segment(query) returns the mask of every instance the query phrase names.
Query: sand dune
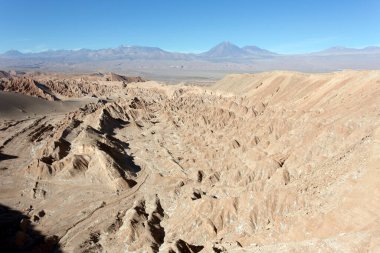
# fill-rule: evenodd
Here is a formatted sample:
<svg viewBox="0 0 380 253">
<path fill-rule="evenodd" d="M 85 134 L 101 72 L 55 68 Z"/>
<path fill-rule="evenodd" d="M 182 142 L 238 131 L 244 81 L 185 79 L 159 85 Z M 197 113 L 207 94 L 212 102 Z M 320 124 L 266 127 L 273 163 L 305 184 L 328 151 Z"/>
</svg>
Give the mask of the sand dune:
<svg viewBox="0 0 380 253">
<path fill-rule="evenodd" d="M 63 252 L 346 252 L 378 252 L 380 248 L 380 179 L 379 175 L 380 153 L 380 71 L 345 71 L 325 74 L 307 74 L 292 72 L 274 72 L 230 75 L 208 87 L 166 85 L 155 82 L 124 82 L 117 77 L 108 78 L 102 75 L 87 75 L 72 77 L 57 75 L 34 75 L 33 79 L 49 87 L 54 95 L 65 101 L 49 101 L 19 94 L 1 93 L 0 202 L 30 216 L 33 224 L 44 234 L 56 237 Z M 87 100 L 82 97 L 95 94 L 99 99 Z M 77 97 L 76 103 L 66 101 Z M 17 114 L 17 118 L 11 119 L 9 115 Z M 42 210 L 46 215 L 38 217 Z"/>
<path fill-rule="evenodd" d="M 4 120 L 9 119 L 21 119 L 27 117 L 34 117 L 40 115 L 66 113 L 69 111 L 74 110 L 92 101 L 98 100 L 89 98 L 85 99 L 75 100 L 74 99 L 66 101 L 48 101 L 44 99 L 33 97 L 19 93 L 8 92 L 0 91 L 0 119 Z"/>
</svg>

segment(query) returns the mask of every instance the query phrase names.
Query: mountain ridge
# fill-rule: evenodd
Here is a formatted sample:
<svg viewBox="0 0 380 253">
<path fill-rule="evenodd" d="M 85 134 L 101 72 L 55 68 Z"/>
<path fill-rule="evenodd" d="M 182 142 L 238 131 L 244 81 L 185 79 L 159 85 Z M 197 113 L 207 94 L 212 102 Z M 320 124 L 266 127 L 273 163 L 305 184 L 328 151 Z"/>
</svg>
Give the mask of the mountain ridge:
<svg viewBox="0 0 380 253">
<path fill-rule="evenodd" d="M 123 45 L 113 48 L 90 49 L 82 48 L 77 50 L 73 49 L 66 49 L 48 50 L 37 52 L 22 52 L 15 49 L 11 49 L 0 54 L 0 57 L 5 58 L 23 58 L 30 57 L 34 58 L 41 57 L 58 57 L 64 55 L 70 54 L 78 56 L 97 57 L 106 57 L 111 55 L 120 56 L 130 55 L 151 58 L 176 58 L 178 59 L 199 57 L 200 58 L 232 58 L 237 57 L 248 58 L 251 56 L 263 56 L 300 55 L 298 54 L 286 54 L 274 52 L 254 45 L 248 45 L 240 47 L 228 41 L 223 41 L 206 51 L 199 53 L 184 53 L 173 51 L 165 50 L 159 47 L 134 45 L 129 46 Z M 303 54 L 346 54 L 369 53 L 380 53 L 380 46 L 369 46 L 361 48 L 353 48 L 341 46 L 334 46 L 323 50 L 306 53 Z"/>
<path fill-rule="evenodd" d="M 380 47 L 375 46 L 356 49 L 341 47 L 335 47 L 317 52 L 298 54 L 280 54 L 255 46 L 246 46 L 240 47 L 230 42 L 222 42 L 209 50 L 198 54 L 173 52 L 156 47 L 132 46 L 121 46 L 114 48 L 99 49 L 59 50 L 53 50 L 35 53 L 22 53 L 18 51 L 9 51 L 0 55 L 0 69 L 26 71 L 32 70 L 74 72 L 108 71 L 123 73 L 132 73 L 136 75 L 144 76 L 150 79 L 156 78 L 166 80 L 180 80 L 220 78 L 226 73 L 239 72 L 258 72 L 276 70 L 285 70 L 307 72 L 322 72 L 349 69 L 363 70 L 368 69 L 380 69 Z"/>
</svg>

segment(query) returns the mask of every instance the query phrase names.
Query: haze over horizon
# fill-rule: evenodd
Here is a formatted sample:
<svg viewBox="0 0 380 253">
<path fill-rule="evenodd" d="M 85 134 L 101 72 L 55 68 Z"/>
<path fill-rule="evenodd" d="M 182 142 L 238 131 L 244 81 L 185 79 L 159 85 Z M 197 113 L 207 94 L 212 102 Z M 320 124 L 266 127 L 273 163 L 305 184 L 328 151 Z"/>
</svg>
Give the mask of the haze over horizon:
<svg viewBox="0 0 380 253">
<path fill-rule="evenodd" d="M 31 54 L 36 54 L 48 52 L 57 52 L 62 50 L 65 51 L 72 51 L 74 52 L 82 50 L 92 50 L 92 51 L 113 49 L 124 48 L 156 48 L 168 52 L 172 53 L 191 54 L 200 55 L 205 54 L 211 50 L 214 50 L 214 48 L 222 47 L 226 45 L 228 46 L 235 47 L 243 48 L 248 47 L 256 47 L 260 50 L 267 50 L 266 48 L 258 47 L 254 44 L 250 45 L 244 45 L 240 46 L 230 41 L 223 41 L 218 43 L 210 48 L 203 51 L 176 51 L 163 49 L 159 47 L 155 46 L 135 45 L 130 45 L 122 44 L 116 47 L 98 48 L 91 49 L 87 48 L 81 48 L 67 49 L 63 48 L 59 49 L 43 49 L 39 51 L 35 51 L 11 49 L 0 53 L 0 54 L 16 54 L 21 53 L 26 55 Z M 331 50 L 351 50 L 349 49 L 358 50 L 362 50 L 374 48 L 378 49 L 380 46 L 374 45 L 365 46 L 361 47 L 348 47 L 341 45 L 332 46 L 327 48 L 323 48 L 319 50 L 294 53 L 281 53 L 270 50 L 268 52 L 285 55 L 309 54 L 312 53 L 327 52 Z"/>
<path fill-rule="evenodd" d="M 2 1 L 4 11 L 0 25 L 3 37 L 0 43 L 0 54 L 12 49 L 24 52 L 37 52 L 58 49 L 76 49 L 85 48 L 92 49 L 113 48 L 123 45 L 133 45 L 158 47 L 168 51 L 191 53 L 203 53 L 222 41 L 229 41 L 239 46 L 254 45 L 275 52 L 288 54 L 313 52 L 336 46 L 359 48 L 380 45 L 380 6 L 379 1 L 337 1 L 332 3 L 328 1 L 293 1 L 289 3 L 273 1 L 244 1 L 234 2 L 225 0 L 216 2 L 212 1 L 173 2 L 169 1 L 115 1 L 111 2 L 101 1 L 94 3 L 88 0 L 76 1 L 54 2 L 17 0 L 12 2 Z"/>
</svg>

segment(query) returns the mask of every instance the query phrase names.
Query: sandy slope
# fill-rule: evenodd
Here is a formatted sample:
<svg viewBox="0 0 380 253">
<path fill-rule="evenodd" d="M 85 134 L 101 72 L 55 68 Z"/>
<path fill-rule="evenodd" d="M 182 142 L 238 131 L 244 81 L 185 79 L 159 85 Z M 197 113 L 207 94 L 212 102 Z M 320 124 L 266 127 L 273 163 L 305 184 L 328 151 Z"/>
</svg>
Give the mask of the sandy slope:
<svg viewBox="0 0 380 253">
<path fill-rule="evenodd" d="M 21 119 L 27 117 L 33 117 L 39 115 L 66 113 L 69 111 L 74 110 L 86 104 L 87 103 L 97 101 L 97 99 L 89 98 L 77 99 L 73 99 L 65 101 L 49 101 L 39 98 L 31 97 L 23 94 L 10 92 L 6 92 L 0 91 L 0 118 L 4 120 L 11 119 Z"/>
<path fill-rule="evenodd" d="M 208 88 L 181 86 L 166 86 L 155 82 L 131 83 L 110 91 L 103 87 L 97 94 L 111 99 L 88 103 L 79 109 L 59 114 L 47 113 L 36 117 L 1 121 L 0 202 L 28 214 L 37 228 L 47 235 L 55 235 L 63 252 L 223 252 L 378 252 L 380 245 L 380 169 L 380 71 L 346 71 L 326 74 L 305 74 L 289 72 L 274 72 L 249 75 L 230 75 Z M 69 88 L 79 94 L 88 90 L 89 85 Z M 54 88 L 57 96 L 71 96 Z M 39 218 L 41 210 L 47 214 Z"/>
</svg>

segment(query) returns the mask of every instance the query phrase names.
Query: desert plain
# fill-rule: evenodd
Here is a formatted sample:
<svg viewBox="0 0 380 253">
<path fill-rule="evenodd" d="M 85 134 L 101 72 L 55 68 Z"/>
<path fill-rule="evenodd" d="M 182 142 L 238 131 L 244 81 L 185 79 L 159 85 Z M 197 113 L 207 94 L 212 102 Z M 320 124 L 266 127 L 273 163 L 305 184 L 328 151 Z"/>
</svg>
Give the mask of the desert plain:
<svg viewBox="0 0 380 253">
<path fill-rule="evenodd" d="M 188 83 L 172 84 L 109 73 L 78 74 L 31 72 L 0 72 L 0 187 L 1 234 L 0 251 L 9 252 L 380 252 L 380 71 L 363 71 L 345 70 L 331 73 L 306 73 L 283 71 L 228 75 L 221 80 L 203 85 Z"/>
</svg>

